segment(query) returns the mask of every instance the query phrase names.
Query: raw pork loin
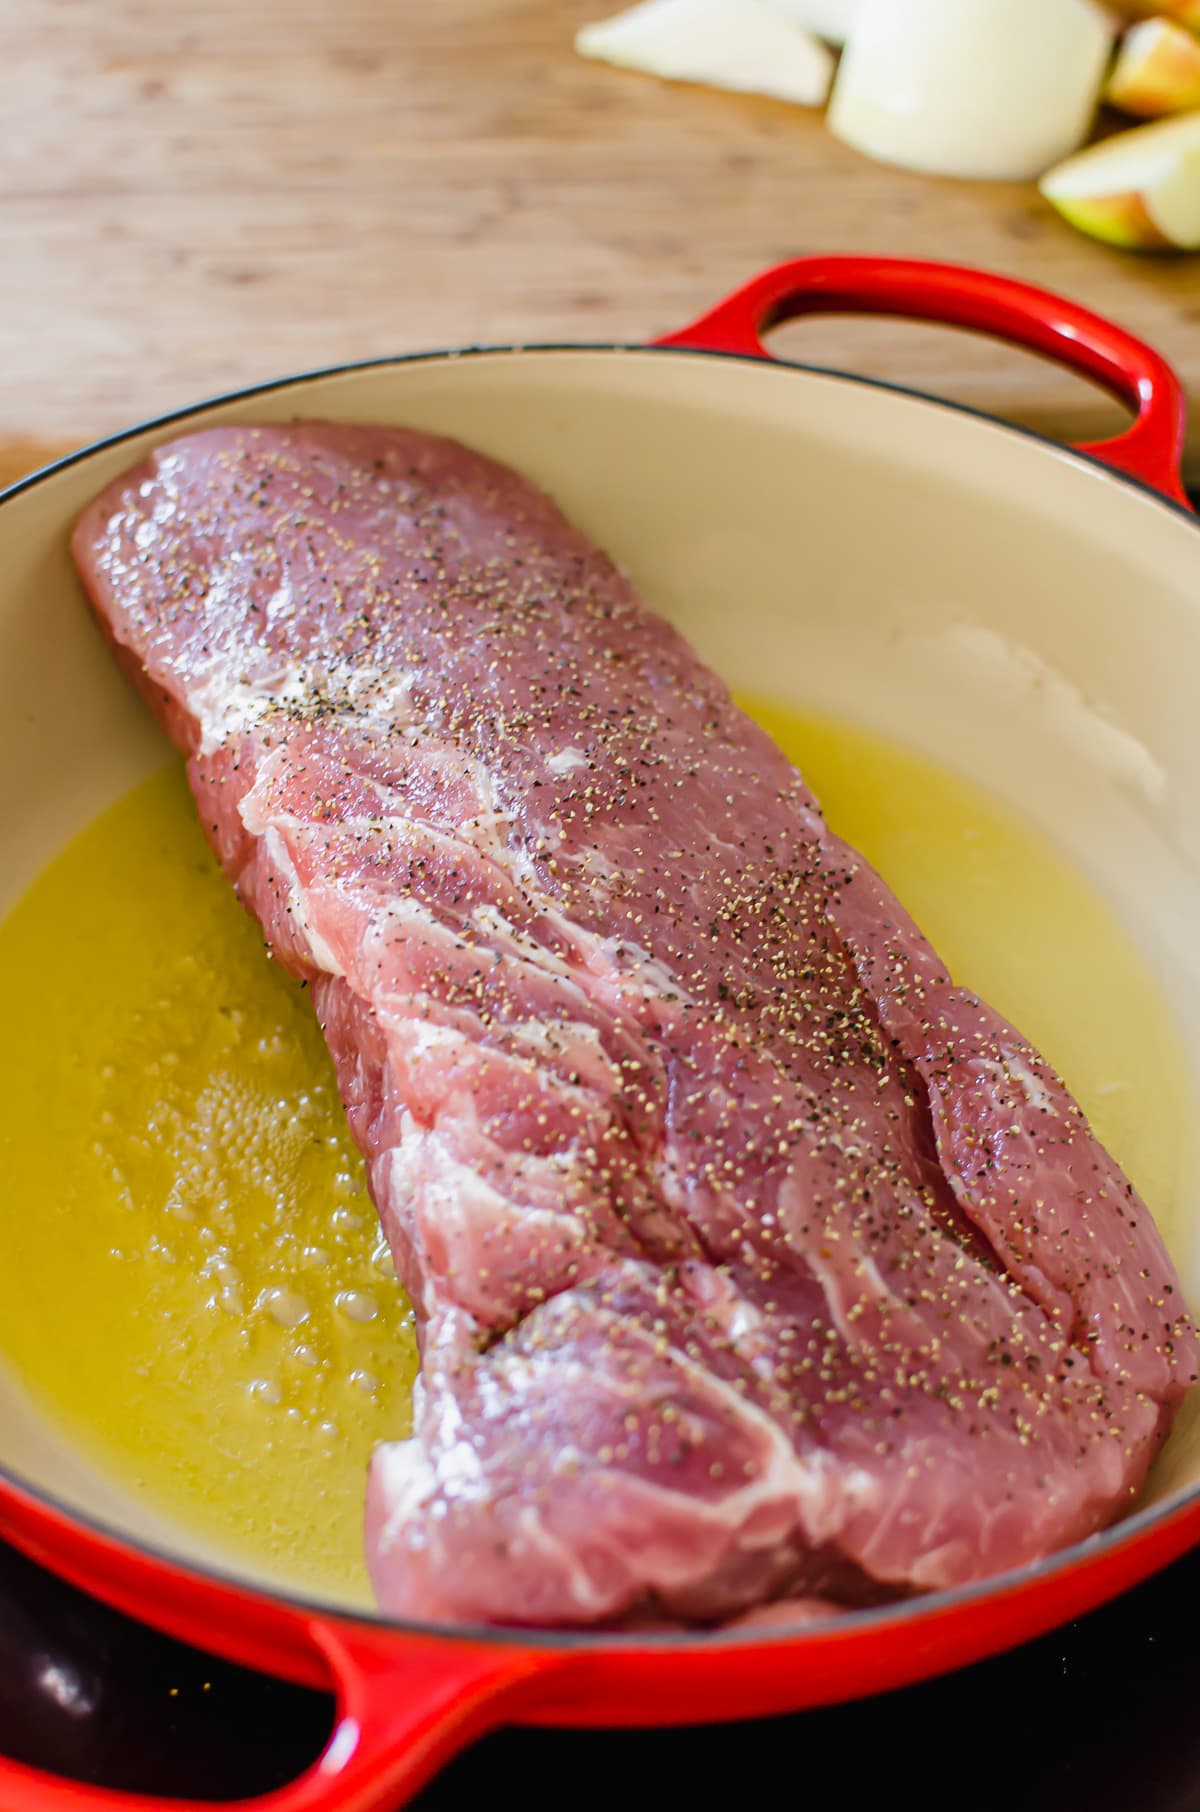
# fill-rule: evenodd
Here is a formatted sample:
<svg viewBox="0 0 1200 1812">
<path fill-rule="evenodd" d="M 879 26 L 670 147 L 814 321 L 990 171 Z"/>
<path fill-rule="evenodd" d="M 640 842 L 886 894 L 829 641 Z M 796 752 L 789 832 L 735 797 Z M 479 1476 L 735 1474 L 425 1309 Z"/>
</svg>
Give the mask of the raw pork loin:
<svg viewBox="0 0 1200 1812">
<path fill-rule="evenodd" d="M 175 442 L 110 487 L 79 522 L 73 549 L 100 620 L 161 720 L 184 750 L 207 834 L 277 957 L 310 982 L 379 1212 L 422 1329 L 413 1436 L 378 1449 L 368 1485 L 368 1558 L 381 1605 L 404 1616 L 558 1625 L 725 1621 L 786 1596 L 859 1604 L 978 1579 L 1090 1533 L 1131 1504 L 1196 1366 L 1196 1342 L 1178 1282 L 1149 1214 L 1047 1062 L 980 1000 L 957 987 L 873 870 L 829 831 L 804 781 L 688 647 L 543 495 L 513 473 L 453 443 L 409 431 L 316 424 L 216 429 Z"/>
</svg>

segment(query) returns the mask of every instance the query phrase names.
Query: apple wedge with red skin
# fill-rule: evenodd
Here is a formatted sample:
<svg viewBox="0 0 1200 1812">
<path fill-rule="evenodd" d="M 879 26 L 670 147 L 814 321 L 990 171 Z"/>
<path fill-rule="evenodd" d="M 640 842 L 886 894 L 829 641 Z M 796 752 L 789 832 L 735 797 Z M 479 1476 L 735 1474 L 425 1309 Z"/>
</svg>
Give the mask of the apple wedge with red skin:
<svg viewBox="0 0 1200 1812">
<path fill-rule="evenodd" d="M 1200 37 L 1167 19 L 1157 18 L 1135 26 L 1125 36 L 1105 91 L 1105 99 L 1113 106 L 1125 112 L 1150 119 L 1200 108 Z"/>
<path fill-rule="evenodd" d="M 1200 111 L 1161 120 L 1115 135 L 1076 154 L 1047 173 L 1039 184 L 1042 193 L 1070 223 L 1091 236 L 1127 250 L 1200 250 Z"/>
</svg>

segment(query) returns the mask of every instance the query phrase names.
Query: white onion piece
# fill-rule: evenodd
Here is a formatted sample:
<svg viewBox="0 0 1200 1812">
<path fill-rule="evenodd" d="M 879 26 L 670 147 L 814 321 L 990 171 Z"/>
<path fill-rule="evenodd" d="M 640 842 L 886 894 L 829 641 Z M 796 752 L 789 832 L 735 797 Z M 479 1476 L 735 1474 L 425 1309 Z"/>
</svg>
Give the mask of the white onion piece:
<svg viewBox="0 0 1200 1812">
<path fill-rule="evenodd" d="M 842 58 L 829 115 L 830 129 L 848 144 L 880 160 L 935 174 L 998 180 L 1032 179 L 1081 144 L 1090 130 L 1112 45 L 1113 20 L 1091 0 L 888 0 L 863 0 Z"/>
<path fill-rule="evenodd" d="M 828 42 L 839 45 L 844 43 L 850 34 L 855 16 L 863 0 L 768 0 L 773 9 L 803 29 Z"/>
<path fill-rule="evenodd" d="M 666 79 L 701 83 L 737 91 L 752 92 L 807 106 L 823 106 L 832 81 L 834 61 L 829 49 L 775 11 L 767 0 L 645 0 L 642 4 L 607 20 L 581 28 L 574 45 L 582 55 Z"/>
</svg>

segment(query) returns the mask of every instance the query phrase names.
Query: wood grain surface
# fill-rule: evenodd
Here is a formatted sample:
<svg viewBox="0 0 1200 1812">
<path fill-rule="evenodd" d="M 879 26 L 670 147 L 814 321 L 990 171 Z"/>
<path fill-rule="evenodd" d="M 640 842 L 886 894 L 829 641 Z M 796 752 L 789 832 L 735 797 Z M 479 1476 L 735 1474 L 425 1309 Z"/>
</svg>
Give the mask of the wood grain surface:
<svg viewBox="0 0 1200 1812">
<path fill-rule="evenodd" d="M 594 0 L 5 0 L 0 7 L 0 477 L 93 435 L 244 382 L 343 359 L 471 342 L 640 339 L 681 324 L 765 263 L 813 251 L 866 251 L 964 260 L 1060 289 L 1143 334 L 1172 359 L 1200 399 L 1200 259 L 1148 260 L 1104 250 L 1065 228 L 1030 187 L 937 182 L 876 166 L 834 142 L 816 115 L 767 102 L 656 82 L 581 62 L 570 48 L 576 26 L 608 8 Z M 1109 401 L 1046 364 L 965 335 L 891 322 L 827 319 L 792 326 L 781 338 L 790 355 L 914 384 L 1062 434 L 1097 434 L 1120 419 Z M 1200 469 L 1200 405 L 1190 451 Z"/>
</svg>

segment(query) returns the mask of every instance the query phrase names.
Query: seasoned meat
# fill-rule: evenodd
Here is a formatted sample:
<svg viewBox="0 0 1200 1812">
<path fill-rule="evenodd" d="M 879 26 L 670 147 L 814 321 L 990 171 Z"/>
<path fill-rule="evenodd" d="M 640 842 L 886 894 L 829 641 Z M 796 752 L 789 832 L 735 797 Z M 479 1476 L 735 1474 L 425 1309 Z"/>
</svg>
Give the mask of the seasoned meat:
<svg viewBox="0 0 1200 1812">
<path fill-rule="evenodd" d="M 166 446 L 100 496 L 78 524 L 73 549 L 96 611 L 127 668 L 182 749 L 214 850 L 278 959 L 310 982 L 380 1216 L 420 1323 L 423 1361 L 412 1434 L 378 1450 L 369 1482 L 366 1540 L 380 1604 L 407 1616 L 561 1625 L 728 1620 L 787 1596 L 852 1605 L 972 1580 L 1029 1561 L 1102 1526 L 1131 1503 L 1196 1367 L 1196 1342 L 1178 1281 L 1149 1215 L 1046 1060 L 984 1003 L 960 989 L 876 873 L 829 830 L 802 778 L 683 641 L 531 484 L 459 445 L 411 431 L 320 424 L 214 429 Z"/>
</svg>

